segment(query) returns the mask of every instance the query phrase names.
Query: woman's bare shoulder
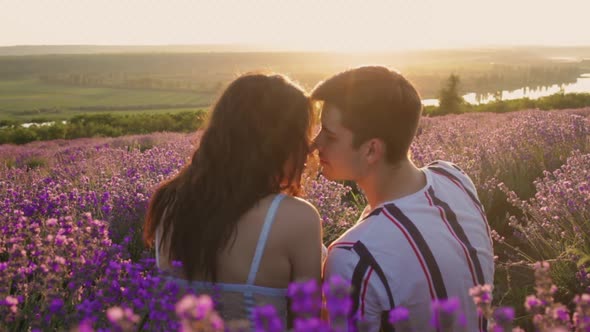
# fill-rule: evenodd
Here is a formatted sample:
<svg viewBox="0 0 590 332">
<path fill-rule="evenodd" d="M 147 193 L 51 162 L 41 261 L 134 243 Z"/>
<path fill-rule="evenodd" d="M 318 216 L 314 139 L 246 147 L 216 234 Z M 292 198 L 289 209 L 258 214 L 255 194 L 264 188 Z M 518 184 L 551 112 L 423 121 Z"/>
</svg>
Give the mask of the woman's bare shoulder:
<svg viewBox="0 0 590 332">
<path fill-rule="evenodd" d="M 288 196 L 284 198 L 284 199 L 279 208 L 277 217 L 289 221 L 300 221 L 306 224 L 308 220 L 310 224 L 315 225 L 320 221 L 320 217 L 316 207 L 309 202 L 304 199 L 298 197 Z"/>
<path fill-rule="evenodd" d="M 297 240 L 301 240 L 301 237 L 318 232 L 321 232 L 321 223 L 319 214 L 316 208 L 310 203 L 303 199 L 290 196 L 284 198 L 279 207 L 275 219 L 275 226 L 279 229 L 280 237 L 285 240 L 293 239 Z"/>
<path fill-rule="evenodd" d="M 321 261 L 321 245 L 322 229 L 320 216 L 316 208 L 310 203 L 303 199 L 295 197 L 286 197 L 281 204 L 277 213 L 275 222 L 277 226 L 278 234 L 277 238 L 288 251 L 288 255 L 293 259 L 299 260 L 301 255 L 305 256 L 305 260 L 312 260 L 317 252 L 318 262 Z"/>
</svg>

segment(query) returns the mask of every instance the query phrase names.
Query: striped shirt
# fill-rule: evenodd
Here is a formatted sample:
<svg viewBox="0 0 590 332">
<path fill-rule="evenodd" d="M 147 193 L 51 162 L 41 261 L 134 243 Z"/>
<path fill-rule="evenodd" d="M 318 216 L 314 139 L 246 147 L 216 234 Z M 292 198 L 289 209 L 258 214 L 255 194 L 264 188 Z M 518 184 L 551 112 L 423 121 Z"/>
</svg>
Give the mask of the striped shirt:
<svg viewBox="0 0 590 332">
<path fill-rule="evenodd" d="M 435 331 L 430 322 L 432 300 L 458 297 L 461 303 L 461 309 L 465 317 L 465 329 L 457 326 L 452 331 L 486 331 L 486 321 L 477 314 L 476 307 L 468 292 L 470 288 L 484 283 L 493 284 L 494 269 L 492 243 L 488 225 L 483 208 L 478 199 L 475 187 L 469 177 L 453 163 L 438 161 L 422 168 L 428 182 L 423 189 L 413 194 L 391 201 L 385 202 L 364 213 L 359 222 L 329 246 L 328 257 L 324 266 L 324 277 L 328 279 L 332 275 L 339 275 L 351 281 L 353 286 L 353 314 L 369 324 L 369 331 L 392 330 L 387 322 L 390 309 L 401 306 L 407 308 L 410 313 L 409 321 L 414 331 Z"/>
</svg>

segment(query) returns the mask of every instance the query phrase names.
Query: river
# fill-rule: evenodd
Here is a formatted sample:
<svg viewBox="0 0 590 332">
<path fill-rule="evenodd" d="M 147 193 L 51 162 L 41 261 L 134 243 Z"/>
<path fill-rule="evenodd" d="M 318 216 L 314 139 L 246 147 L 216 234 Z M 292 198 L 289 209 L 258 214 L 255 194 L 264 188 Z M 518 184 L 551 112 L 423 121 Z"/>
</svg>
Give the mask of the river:
<svg viewBox="0 0 590 332">
<path fill-rule="evenodd" d="M 502 100 L 509 100 L 525 98 L 536 99 L 554 94 L 563 90 L 564 93 L 590 93 L 590 73 L 580 75 L 575 83 L 563 84 L 555 84 L 550 86 L 533 88 L 525 87 L 511 91 L 505 90 L 502 91 L 500 96 Z M 471 92 L 463 95 L 465 101 L 471 104 L 485 104 L 496 100 L 496 96 L 493 94 L 479 94 Z M 438 106 L 438 99 L 423 99 L 423 105 L 428 106 Z"/>
</svg>

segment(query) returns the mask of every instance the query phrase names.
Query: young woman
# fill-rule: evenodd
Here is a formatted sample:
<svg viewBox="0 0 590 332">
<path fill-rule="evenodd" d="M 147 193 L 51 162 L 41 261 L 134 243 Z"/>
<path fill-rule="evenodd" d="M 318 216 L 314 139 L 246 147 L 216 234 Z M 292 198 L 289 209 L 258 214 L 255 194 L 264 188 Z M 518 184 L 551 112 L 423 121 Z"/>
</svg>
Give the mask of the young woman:
<svg viewBox="0 0 590 332">
<path fill-rule="evenodd" d="M 189 164 L 175 177 L 159 186 L 151 200 L 145 225 L 144 238 L 148 245 L 155 245 L 158 267 L 171 271 L 171 261 L 180 261 L 183 269 L 175 274 L 174 280 L 189 284 L 200 293 L 220 292 L 220 314 L 226 320 L 249 319 L 253 308 L 258 305 L 273 304 L 285 322 L 287 313 L 286 289 L 291 281 L 310 279 L 320 280 L 322 243 L 320 219 L 317 210 L 307 202 L 297 197 L 300 187 L 300 179 L 311 144 L 312 106 L 304 91 L 281 75 L 248 74 L 240 77 L 229 85 L 211 111 L 209 123 Z"/>
</svg>

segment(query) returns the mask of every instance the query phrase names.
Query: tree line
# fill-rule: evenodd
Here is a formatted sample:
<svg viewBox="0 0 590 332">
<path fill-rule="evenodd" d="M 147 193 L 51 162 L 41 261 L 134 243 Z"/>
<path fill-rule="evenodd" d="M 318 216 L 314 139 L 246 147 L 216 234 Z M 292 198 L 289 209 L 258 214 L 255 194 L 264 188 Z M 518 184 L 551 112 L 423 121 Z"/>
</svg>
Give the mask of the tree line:
<svg viewBox="0 0 590 332">
<path fill-rule="evenodd" d="M 114 137 L 127 135 L 144 134 L 156 132 L 192 132 L 200 128 L 205 120 L 206 111 L 198 110 L 175 113 L 141 114 L 127 114 L 123 115 L 107 114 L 79 115 L 73 117 L 64 123 L 59 121 L 44 125 L 34 124 L 28 127 L 23 127 L 20 123 L 4 121 L 0 122 L 0 144 L 23 144 L 36 141 L 59 139 L 72 139 L 86 137 Z"/>
<path fill-rule="evenodd" d="M 176 75 L 172 77 L 165 75 L 153 73 L 99 72 L 64 72 L 62 73 L 46 73 L 38 76 L 39 80 L 45 83 L 85 87 L 99 87 L 181 91 L 190 91 L 213 95 L 221 90 L 224 85 L 222 81 L 205 73 L 201 76 L 187 75 Z M 463 82 L 469 91 L 477 93 L 492 93 L 498 90 L 510 90 L 520 88 L 524 86 L 533 87 L 539 87 L 562 83 L 573 83 L 585 71 L 576 64 L 552 64 L 518 65 L 497 64 L 487 68 L 478 69 L 470 68 L 459 69 L 457 73 L 463 78 Z M 405 73 L 409 80 L 417 86 L 424 97 L 434 96 L 438 90 L 440 82 L 445 80 L 450 69 L 427 70 L 416 68 L 409 68 Z M 324 76 L 320 72 L 312 73 L 294 72 L 293 76 L 305 86 L 312 87 Z"/>
<path fill-rule="evenodd" d="M 206 93 L 213 93 L 221 89 L 223 82 L 205 82 L 189 78 L 164 78 L 156 76 L 144 75 L 135 75 L 124 73 L 113 74 L 113 73 L 104 74 L 98 73 L 84 73 L 60 73 L 39 75 L 39 80 L 44 83 L 65 85 L 87 87 L 102 87 L 115 88 L 138 89 L 160 90 L 169 91 L 192 91 Z"/>
<path fill-rule="evenodd" d="M 536 109 L 547 110 L 556 109 L 579 108 L 590 106 L 590 93 L 569 93 L 567 94 L 562 91 L 552 95 L 535 99 L 524 98 L 511 100 L 504 100 L 498 99 L 490 103 L 475 105 L 467 103 L 463 98 L 460 87 L 461 80 L 458 75 L 452 73 L 438 92 L 439 106 L 426 106 L 423 113 L 427 116 L 436 116 L 450 114 L 459 114 L 469 112 L 484 112 L 501 113 L 521 110 L 526 109 Z"/>
</svg>

